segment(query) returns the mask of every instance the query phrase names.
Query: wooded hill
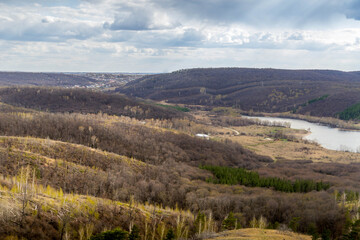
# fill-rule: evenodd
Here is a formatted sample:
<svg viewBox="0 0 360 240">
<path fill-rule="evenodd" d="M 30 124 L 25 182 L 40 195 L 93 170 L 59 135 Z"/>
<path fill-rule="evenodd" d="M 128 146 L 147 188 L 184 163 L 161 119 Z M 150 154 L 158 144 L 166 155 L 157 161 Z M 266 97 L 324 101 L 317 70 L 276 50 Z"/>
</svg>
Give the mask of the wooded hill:
<svg viewBox="0 0 360 240">
<path fill-rule="evenodd" d="M 162 107 L 153 103 L 147 103 L 143 101 L 131 99 L 125 96 L 118 94 L 108 94 L 96 91 L 81 89 L 45 88 L 47 87 L 4 87 L 0 89 L 0 101 L 14 106 L 43 111 L 56 112 L 66 112 L 70 113 L 74 112 L 86 114 L 87 113 L 98 113 L 100 112 L 112 115 L 120 115 L 132 117 L 139 119 L 151 118 L 158 119 L 180 118 L 184 116 L 184 113 L 171 108 Z"/>
<path fill-rule="evenodd" d="M 246 111 L 265 112 L 285 112 L 290 111 L 296 113 L 323 116 L 338 117 L 341 112 L 353 105 L 360 102 L 360 76 L 359 72 L 346 72 L 326 70 L 290 70 L 268 69 L 234 68 L 213 68 L 203 69 L 195 69 L 181 70 L 166 74 L 149 75 L 131 82 L 117 89 L 117 91 L 133 96 L 157 100 L 165 100 L 172 103 L 177 103 L 212 106 L 229 106 L 239 108 Z"/>
<path fill-rule="evenodd" d="M 48 73 L 26 72 L 0 72 L 0 85 L 3 86 L 26 85 L 29 86 L 62 86 L 62 87 L 78 85 L 79 86 L 84 86 L 93 84 L 97 81 L 95 79 L 84 76 L 71 74 L 57 73 Z"/>
<path fill-rule="evenodd" d="M 78 88 L 88 88 L 100 90 L 106 90 L 115 88 L 135 79 L 140 78 L 146 74 L 117 73 L 104 73 L 92 72 L 84 73 L 86 72 L 74 73 L 48 72 L 0 72 L 0 86 L 50 86 L 55 87 Z"/>
<path fill-rule="evenodd" d="M 309 161 L 281 161 L 273 162 L 271 158 L 259 155 L 229 140 L 207 140 L 194 137 L 195 133 L 208 132 L 209 126 L 183 114 L 178 118 L 147 119 L 105 114 L 99 110 L 97 114 L 90 113 L 94 106 L 83 104 L 83 91 L 73 91 L 68 95 L 69 89 L 53 89 L 55 100 L 58 96 L 73 96 L 60 102 L 50 112 L 35 110 L 48 104 L 52 89 L 33 89 L 9 88 L 3 92 L 33 93 L 34 105 L 10 105 L 10 95 L 3 94 L 9 102 L 0 104 L 0 238 L 21 239 L 88 239 L 97 234 L 120 227 L 129 232 L 137 225 L 141 239 L 163 239 L 170 231 L 176 239 L 187 238 L 199 239 L 212 232 L 241 227 L 260 227 L 277 228 L 281 225 L 296 231 L 317 236 L 329 236 L 336 239 L 351 232 L 352 217 L 358 212 L 359 173 L 360 164 L 316 163 Z M 239 167 L 250 170 L 255 179 L 266 179 L 282 182 L 316 183 L 320 182 L 329 184 L 330 188 L 319 188 L 309 192 L 283 192 L 274 185 L 240 185 L 244 182 L 236 182 L 232 185 L 222 184 L 221 176 L 213 183 L 205 180 L 218 177 L 207 170 L 198 168 L 200 165 L 217 166 L 226 166 L 229 171 L 222 171 L 222 177 L 232 179 L 233 168 Z M 73 106 L 88 106 L 89 111 L 61 112 L 69 103 Z M 44 94 L 44 98 L 37 97 L 35 93 Z M 93 92 L 85 92 L 91 96 Z"/>
</svg>

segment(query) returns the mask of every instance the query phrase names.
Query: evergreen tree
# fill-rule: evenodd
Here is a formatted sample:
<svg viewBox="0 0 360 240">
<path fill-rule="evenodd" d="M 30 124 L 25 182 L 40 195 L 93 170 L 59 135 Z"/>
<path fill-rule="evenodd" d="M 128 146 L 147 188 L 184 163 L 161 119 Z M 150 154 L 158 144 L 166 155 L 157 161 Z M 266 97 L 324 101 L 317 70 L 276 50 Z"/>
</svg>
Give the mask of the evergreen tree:
<svg viewBox="0 0 360 240">
<path fill-rule="evenodd" d="M 229 214 L 224 220 L 222 224 L 222 229 L 231 230 L 235 229 L 236 227 L 237 220 L 234 216 L 233 212 L 230 212 Z"/>
<path fill-rule="evenodd" d="M 170 228 L 167 233 L 165 239 L 166 240 L 171 240 L 175 239 L 175 235 L 172 228 Z"/>
<path fill-rule="evenodd" d="M 140 239 L 140 230 L 137 225 L 134 225 L 132 228 L 132 229 L 129 236 L 129 240 L 135 240 Z"/>
<path fill-rule="evenodd" d="M 123 230 L 119 228 L 115 228 L 115 229 L 108 231 L 103 232 L 95 235 L 90 238 L 90 240 L 126 240 L 128 236 L 128 232 Z"/>
<path fill-rule="evenodd" d="M 258 173 L 253 171 L 248 171 L 242 168 L 236 168 L 216 166 L 202 166 L 199 168 L 211 171 L 214 175 L 215 178 L 210 178 L 206 180 L 211 183 L 220 184 L 224 184 L 233 185 L 237 184 L 244 185 L 250 187 L 262 187 L 273 188 L 278 191 L 287 192 L 309 192 L 314 190 L 318 191 L 330 189 L 330 184 L 321 182 L 315 182 L 311 180 L 301 180 L 299 179 L 294 182 L 284 179 L 273 177 L 260 177 Z M 353 194 L 348 194 L 350 199 L 355 199 L 359 197 L 359 195 L 355 193 L 351 193 Z"/>
</svg>

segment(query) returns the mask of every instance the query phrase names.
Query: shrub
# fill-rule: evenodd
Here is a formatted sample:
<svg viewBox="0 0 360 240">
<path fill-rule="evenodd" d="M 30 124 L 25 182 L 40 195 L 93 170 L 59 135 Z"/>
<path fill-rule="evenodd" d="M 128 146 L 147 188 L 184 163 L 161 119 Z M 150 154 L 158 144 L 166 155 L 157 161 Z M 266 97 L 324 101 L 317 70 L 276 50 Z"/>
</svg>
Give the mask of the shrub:
<svg viewBox="0 0 360 240">
<path fill-rule="evenodd" d="M 115 229 L 103 232 L 95 235 L 90 238 L 90 240 L 124 240 L 128 239 L 128 232 L 123 230 L 119 228 L 115 228 Z"/>
</svg>

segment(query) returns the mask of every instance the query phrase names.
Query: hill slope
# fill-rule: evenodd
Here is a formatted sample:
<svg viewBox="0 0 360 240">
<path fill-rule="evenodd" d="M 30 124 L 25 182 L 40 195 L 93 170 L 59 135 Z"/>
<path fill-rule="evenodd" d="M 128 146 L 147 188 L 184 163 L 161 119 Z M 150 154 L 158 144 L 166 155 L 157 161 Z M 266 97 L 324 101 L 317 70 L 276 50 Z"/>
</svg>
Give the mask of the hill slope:
<svg viewBox="0 0 360 240">
<path fill-rule="evenodd" d="M 63 112 L 92 113 L 98 113 L 100 112 L 112 115 L 122 115 L 132 117 L 139 119 L 151 118 L 160 119 L 167 119 L 177 117 L 185 117 L 184 113 L 170 108 L 166 108 L 130 98 L 117 94 L 108 94 L 100 92 L 81 89 L 47 88 L 45 87 L 5 87 L 0 89 L 0 101 L 14 106 L 45 111 L 56 112 Z"/>
<path fill-rule="evenodd" d="M 329 233 L 336 238 L 350 230 L 347 223 L 347 210 L 352 217 L 358 212 L 359 164 L 335 164 L 307 161 L 289 161 L 278 159 L 275 163 L 271 158 L 259 155 L 226 138 L 212 135 L 218 127 L 193 118 L 143 119 L 104 114 L 100 112 L 106 104 L 102 104 L 102 99 L 118 99 L 114 96 L 86 91 L 36 88 L 27 89 L 17 88 L 2 88 L 1 98 L 8 103 L 0 103 L 0 238 L 15 239 L 85 239 L 83 235 L 89 229 L 89 235 L 120 227 L 129 231 L 133 223 L 138 225 L 142 239 L 162 239 L 167 230 L 173 229 L 177 238 L 196 237 L 204 232 L 221 231 L 225 222 L 228 230 L 236 226 L 251 227 L 255 219 L 266 219 L 269 228 L 275 228 L 281 224 L 289 226 L 298 223 L 297 232 Z M 309 180 L 309 190 L 313 182 L 330 183 L 331 189 L 307 192 L 288 192 L 267 186 L 247 184 L 259 180 L 259 176 L 271 183 L 295 182 L 299 180 Z M 233 178 L 233 167 L 239 167 L 251 170 L 244 181 L 214 184 L 216 175 L 198 167 L 202 165 L 227 166 L 224 177 Z M 194 137 L 199 132 L 212 134 L 210 140 Z M 68 113 L 65 109 L 71 105 L 75 112 Z M 35 110 L 42 108 L 52 112 Z M 94 110 L 100 114 L 90 114 Z"/>
<path fill-rule="evenodd" d="M 80 86 L 84 86 L 92 84 L 96 82 L 96 80 L 86 76 L 76 75 L 72 74 L 56 73 L 47 73 L 25 72 L 0 72 L 0 85 L 3 86 L 24 85 L 37 86 L 72 86 L 76 85 Z"/>
<path fill-rule="evenodd" d="M 157 100 L 166 100 L 173 103 L 196 104 L 214 106 L 233 106 L 248 111 L 279 112 L 292 111 L 298 113 L 319 116 L 335 116 L 353 104 L 360 102 L 360 96 L 358 92 L 360 88 L 360 75 L 356 72 L 347 72 L 324 70 L 289 70 L 267 69 L 229 68 L 214 68 L 209 69 L 196 69 L 182 70 L 171 73 L 146 76 L 129 83 L 116 90 L 128 95 Z"/>
</svg>

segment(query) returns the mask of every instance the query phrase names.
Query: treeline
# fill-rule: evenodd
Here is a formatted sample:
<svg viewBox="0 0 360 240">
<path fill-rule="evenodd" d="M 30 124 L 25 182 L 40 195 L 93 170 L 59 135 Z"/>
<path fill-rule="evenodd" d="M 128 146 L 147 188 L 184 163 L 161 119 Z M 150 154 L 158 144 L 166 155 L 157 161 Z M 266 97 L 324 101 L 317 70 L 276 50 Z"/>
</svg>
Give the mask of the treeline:
<svg viewBox="0 0 360 240">
<path fill-rule="evenodd" d="M 322 100 L 324 100 L 329 97 L 329 94 L 326 94 L 322 96 L 317 98 L 312 99 L 304 103 L 294 107 L 292 111 L 292 113 L 296 113 L 299 109 L 300 108 L 302 108 L 308 106 L 310 104 L 312 104 L 318 102 Z"/>
<path fill-rule="evenodd" d="M 343 190 L 345 191 L 335 191 L 335 197 L 337 201 L 341 201 L 346 202 L 350 201 L 350 202 L 354 201 L 358 201 L 359 199 L 359 192 L 355 191 L 347 190 Z"/>
<path fill-rule="evenodd" d="M 173 106 L 174 105 L 157 104 L 155 105 L 160 106 L 162 107 L 174 109 L 182 112 L 189 112 L 190 110 L 190 109 L 186 107 L 182 107 L 177 105 Z"/>
<path fill-rule="evenodd" d="M 354 119 L 352 120 L 360 119 L 360 103 L 357 103 L 347 108 L 339 114 L 339 118 L 343 120 L 349 120 Z"/>
<path fill-rule="evenodd" d="M 56 112 L 73 112 L 86 114 L 89 113 L 106 113 L 110 115 L 120 115 L 132 117 L 138 119 L 154 118 L 155 119 L 164 119 L 181 118 L 185 117 L 182 109 L 165 107 L 154 104 L 147 103 L 143 101 L 132 99 L 122 95 L 116 94 L 110 94 L 82 89 L 47 88 L 43 87 L 9 87 L 9 88 L 0 88 L 0 98 L 2 102 L 19 107 L 29 108 L 43 111 Z"/>
<path fill-rule="evenodd" d="M 326 99 L 329 95 L 330 94 L 326 94 L 322 96 L 317 98 L 312 99 L 307 102 L 309 104 L 316 103 L 314 102 L 320 101 Z"/>
<path fill-rule="evenodd" d="M 253 171 L 249 171 L 242 168 L 235 168 L 220 166 L 213 166 L 205 165 L 200 167 L 202 169 L 208 170 L 212 172 L 216 178 L 209 178 L 208 182 L 219 184 L 224 184 L 233 185 L 237 184 L 244 185 L 250 187 L 261 187 L 272 188 L 277 191 L 288 192 L 297 192 L 306 193 L 312 191 L 317 191 L 326 190 L 330 188 L 330 183 L 316 182 L 312 180 L 303 180 L 299 179 L 294 182 L 288 180 L 275 177 L 260 177 L 258 173 Z"/>
</svg>

